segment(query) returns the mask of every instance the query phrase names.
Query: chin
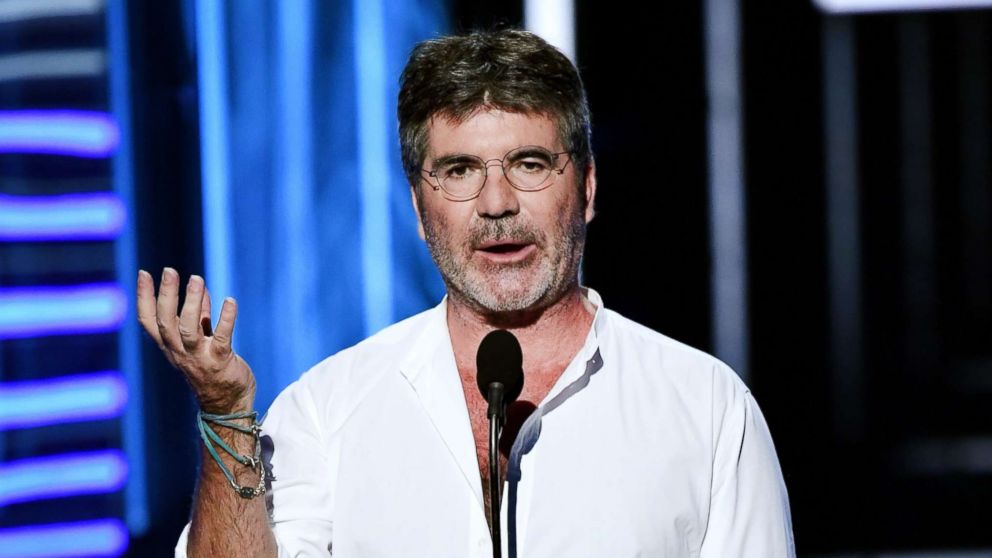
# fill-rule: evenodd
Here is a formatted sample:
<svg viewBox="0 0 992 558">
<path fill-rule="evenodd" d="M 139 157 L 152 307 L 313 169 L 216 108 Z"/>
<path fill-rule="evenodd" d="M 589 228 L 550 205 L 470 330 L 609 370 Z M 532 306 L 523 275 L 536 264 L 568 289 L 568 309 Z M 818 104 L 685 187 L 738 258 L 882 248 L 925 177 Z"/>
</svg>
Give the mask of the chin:
<svg viewBox="0 0 992 558">
<path fill-rule="evenodd" d="M 466 297 L 475 307 L 488 313 L 502 313 L 517 312 L 530 309 L 534 307 L 541 297 L 528 293 L 514 293 L 496 292 L 491 290 L 486 292 L 466 293 Z"/>
<path fill-rule="evenodd" d="M 550 278 L 535 277 L 533 273 L 511 273 L 504 274 L 496 280 L 492 280 L 476 283 L 470 291 L 474 296 L 470 297 L 480 306 L 491 312 L 501 313 L 508 312 L 516 312 L 536 308 L 546 298 L 550 290 Z"/>
</svg>

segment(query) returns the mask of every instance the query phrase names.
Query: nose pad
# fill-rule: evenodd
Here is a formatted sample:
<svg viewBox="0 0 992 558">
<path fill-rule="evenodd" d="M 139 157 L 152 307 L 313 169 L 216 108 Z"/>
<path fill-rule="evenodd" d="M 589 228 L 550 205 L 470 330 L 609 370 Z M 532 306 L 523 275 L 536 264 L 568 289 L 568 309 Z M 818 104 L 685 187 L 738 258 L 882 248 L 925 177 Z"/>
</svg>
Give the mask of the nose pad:
<svg viewBox="0 0 992 558">
<path fill-rule="evenodd" d="M 507 179 L 506 174 L 501 161 L 499 160 L 491 160 L 485 162 L 486 184 L 490 183 L 489 182 L 490 178 L 494 178 L 490 174 L 490 167 L 497 167 L 504 180 L 507 180 L 507 185 L 512 188 L 512 186 Z"/>
<path fill-rule="evenodd" d="M 497 217 L 516 213 L 519 209 L 515 188 L 506 177 L 502 164 L 499 160 L 485 161 L 486 181 L 477 199 L 477 212 L 484 216 Z M 498 176 L 489 175 L 491 166 L 499 167 Z M 503 181 L 503 184 L 494 185 L 493 181 Z"/>
</svg>

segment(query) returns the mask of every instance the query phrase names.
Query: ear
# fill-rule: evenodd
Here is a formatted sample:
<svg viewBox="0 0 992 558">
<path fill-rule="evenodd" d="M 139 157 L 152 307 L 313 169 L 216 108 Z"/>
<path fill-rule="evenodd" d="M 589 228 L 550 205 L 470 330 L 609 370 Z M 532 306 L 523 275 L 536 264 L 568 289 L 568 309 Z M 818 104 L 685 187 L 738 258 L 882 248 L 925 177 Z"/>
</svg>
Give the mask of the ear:
<svg viewBox="0 0 992 558">
<path fill-rule="evenodd" d="M 591 158 L 587 166 L 584 188 L 586 204 L 585 209 L 585 220 L 587 224 L 591 222 L 595 215 L 594 205 L 597 185 L 595 163 Z"/>
<path fill-rule="evenodd" d="M 425 230 L 424 232 L 423 221 L 416 186 L 411 186 L 411 198 L 417 221 L 418 235 L 422 240 L 426 241 Z"/>
</svg>

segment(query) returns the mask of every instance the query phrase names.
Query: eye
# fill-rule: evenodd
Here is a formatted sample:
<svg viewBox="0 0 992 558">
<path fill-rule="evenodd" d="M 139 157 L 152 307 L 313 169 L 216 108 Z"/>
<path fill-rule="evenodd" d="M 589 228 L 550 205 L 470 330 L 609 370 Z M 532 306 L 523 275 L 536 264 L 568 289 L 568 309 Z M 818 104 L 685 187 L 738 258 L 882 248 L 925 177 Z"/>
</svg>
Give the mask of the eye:
<svg viewBox="0 0 992 558">
<path fill-rule="evenodd" d="M 514 163 L 514 165 L 517 169 L 526 173 L 533 173 L 537 174 L 546 172 L 550 167 L 549 162 L 542 159 L 528 158 Z"/>
<path fill-rule="evenodd" d="M 437 176 L 442 180 L 451 180 L 452 182 L 472 179 L 476 176 L 484 172 L 482 169 L 483 163 L 476 158 L 470 156 L 462 155 L 460 156 L 453 156 L 437 162 L 435 166 Z"/>
<path fill-rule="evenodd" d="M 532 175 L 538 176 L 546 174 L 552 169 L 553 163 L 554 155 L 542 148 L 535 146 L 527 146 L 518 149 L 510 153 L 507 157 L 509 163 L 509 167 L 514 174 L 519 176 Z"/>
<path fill-rule="evenodd" d="M 473 174 L 475 170 L 472 165 L 465 163 L 453 163 L 455 164 L 446 165 L 442 170 L 442 176 L 446 179 L 458 180 L 467 178 Z"/>
<path fill-rule="evenodd" d="M 511 172 L 518 176 L 542 176 L 547 174 L 551 170 L 552 166 L 551 157 L 532 153 L 514 159 L 511 164 Z"/>
</svg>

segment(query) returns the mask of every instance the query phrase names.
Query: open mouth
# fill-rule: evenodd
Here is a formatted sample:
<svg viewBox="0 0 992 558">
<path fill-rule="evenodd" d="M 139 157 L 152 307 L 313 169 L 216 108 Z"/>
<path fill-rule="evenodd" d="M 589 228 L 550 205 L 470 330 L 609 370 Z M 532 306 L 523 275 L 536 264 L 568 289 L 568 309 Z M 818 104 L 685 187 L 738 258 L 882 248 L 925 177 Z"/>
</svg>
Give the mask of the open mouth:
<svg viewBox="0 0 992 558">
<path fill-rule="evenodd" d="M 499 242 L 487 242 L 478 247 L 477 251 L 482 254 L 487 258 L 494 261 L 506 263 L 512 262 L 526 258 L 535 248 L 534 244 L 523 242 L 501 241 Z"/>
<path fill-rule="evenodd" d="M 525 248 L 528 244 L 505 243 L 503 244 L 497 244 L 481 248 L 485 252 L 497 254 L 507 254 L 517 252 Z"/>
</svg>

